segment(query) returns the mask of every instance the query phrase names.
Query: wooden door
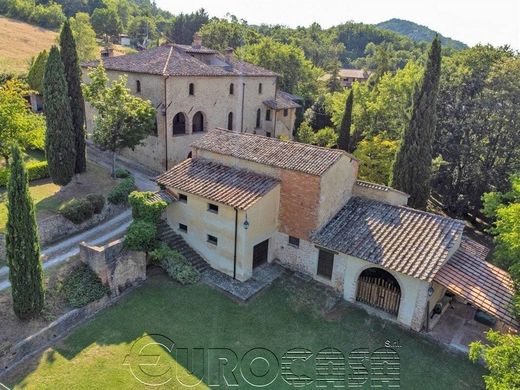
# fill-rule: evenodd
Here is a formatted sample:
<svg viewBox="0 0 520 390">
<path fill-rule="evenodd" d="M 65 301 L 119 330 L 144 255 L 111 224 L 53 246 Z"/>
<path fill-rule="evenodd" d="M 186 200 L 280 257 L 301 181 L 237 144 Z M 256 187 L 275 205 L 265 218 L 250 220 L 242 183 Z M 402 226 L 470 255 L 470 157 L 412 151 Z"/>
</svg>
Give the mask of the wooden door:
<svg viewBox="0 0 520 390">
<path fill-rule="evenodd" d="M 269 240 L 266 240 L 254 246 L 253 251 L 253 268 L 255 268 L 267 262 L 268 260 L 268 256 Z"/>
<path fill-rule="evenodd" d="M 401 294 L 399 287 L 382 278 L 367 276 L 359 276 L 356 300 L 394 315 L 398 315 Z"/>
</svg>

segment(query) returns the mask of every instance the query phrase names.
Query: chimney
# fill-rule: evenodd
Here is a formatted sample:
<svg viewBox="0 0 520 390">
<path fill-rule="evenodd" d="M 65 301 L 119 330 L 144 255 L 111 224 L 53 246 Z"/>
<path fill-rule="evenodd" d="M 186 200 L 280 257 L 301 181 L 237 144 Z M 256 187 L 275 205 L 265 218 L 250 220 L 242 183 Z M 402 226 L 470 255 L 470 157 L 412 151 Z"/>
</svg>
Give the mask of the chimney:
<svg viewBox="0 0 520 390">
<path fill-rule="evenodd" d="M 201 35 L 197 32 L 196 32 L 193 37 L 193 41 L 192 46 L 193 49 L 200 49 L 202 45 L 202 39 Z"/>
<path fill-rule="evenodd" d="M 234 49 L 230 47 L 228 47 L 225 51 L 225 61 L 229 64 L 231 64 L 233 60 L 234 53 Z"/>
</svg>

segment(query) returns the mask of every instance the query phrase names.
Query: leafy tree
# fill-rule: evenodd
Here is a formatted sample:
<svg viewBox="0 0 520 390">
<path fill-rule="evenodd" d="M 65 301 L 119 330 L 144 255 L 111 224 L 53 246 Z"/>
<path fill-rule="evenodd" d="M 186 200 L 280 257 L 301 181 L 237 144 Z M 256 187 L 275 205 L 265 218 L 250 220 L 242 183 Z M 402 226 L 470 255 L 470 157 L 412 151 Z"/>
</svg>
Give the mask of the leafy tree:
<svg viewBox="0 0 520 390">
<path fill-rule="evenodd" d="M 45 143 L 46 155 L 48 162 L 49 172 L 52 179 L 55 184 L 64 185 L 68 184 L 71 180 L 74 174 L 76 157 L 75 146 L 75 134 L 72 122 L 72 114 L 69 101 L 68 90 L 64 67 L 58 48 L 53 46 L 50 51 L 46 67 L 44 79 L 44 108 L 46 115 L 47 130 Z"/>
<path fill-rule="evenodd" d="M 90 23 L 90 18 L 87 13 L 79 12 L 72 18 L 70 18 L 70 25 L 75 43 L 76 43 L 76 49 L 79 63 L 97 59 L 99 56 L 99 48 L 96 39 L 96 34 Z"/>
<path fill-rule="evenodd" d="M 84 86 L 85 97 L 98 112 L 94 122 L 93 141 L 103 149 L 111 151 L 113 156 L 112 174 L 115 178 L 115 168 L 116 152 L 123 148 L 133 148 L 138 145 L 149 135 L 155 124 L 155 110 L 149 101 L 144 100 L 131 94 L 127 86 L 127 79 L 124 75 L 109 85 L 106 73 L 102 64 L 89 73 L 90 83 Z"/>
<path fill-rule="evenodd" d="M 112 37 L 117 36 L 122 33 L 123 27 L 121 21 L 117 12 L 114 8 L 96 8 L 91 16 L 91 23 L 94 30 L 98 36 L 106 35 Z"/>
<path fill-rule="evenodd" d="M 303 121 L 298 128 L 296 132 L 296 137 L 298 142 L 310 144 L 314 144 L 316 135 L 312 127 L 307 121 Z"/>
<path fill-rule="evenodd" d="M 174 19 L 170 29 L 167 33 L 169 39 L 179 44 L 191 44 L 194 34 L 201 29 L 201 27 L 209 21 L 209 17 L 205 10 L 201 8 L 196 12 L 189 14 L 182 13 L 176 16 Z"/>
<path fill-rule="evenodd" d="M 398 142 L 393 140 L 385 139 L 380 134 L 372 137 L 361 140 L 353 154 L 360 160 L 359 178 L 367 181 L 385 185 L 388 185 L 391 173 L 393 159 L 397 150 Z"/>
<path fill-rule="evenodd" d="M 314 144 L 324 147 L 331 148 L 335 147 L 337 145 L 338 135 L 334 129 L 329 127 L 324 128 L 319 130 L 315 133 Z"/>
<path fill-rule="evenodd" d="M 313 130 L 318 130 L 327 127 L 331 127 L 333 124 L 329 106 L 326 101 L 326 96 L 320 95 L 309 109 L 306 110 L 304 116 L 304 120 L 309 123 Z"/>
<path fill-rule="evenodd" d="M 405 131 L 394 162 L 391 183 L 392 187 L 410 194 L 409 203 L 412 208 L 425 209 L 430 192 L 430 185 L 432 165 L 432 145 L 435 132 L 436 110 L 436 102 L 440 75 L 441 57 L 441 49 L 440 42 L 437 37 L 432 43 L 421 88 L 416 93 L 412 115 L 409 126 Z"/>
<path fill-rule="evenodd" d="M 350 145 L 350 136 L 352 119 L 353 99 L 353 92 L 351 89 L 346 100 L 345 108 L 339 131 L 338 148 L 339 148 L 348 152 L 352 152 Z"/>
<path fill-rule="evenodd" d="M 41 94 L 43 90 L 43 80 L 48 54 L 46 50 L 41 51 L 37 57 L 32 59 L 31 63 L 27 77 L 27 82 L 29 86 L 32 90 L 36 91 Z"/>
<path fill-rule="evenodd" d="M 133 18 L 129 24 L 128 31 L 128 36 L 138 43 L 144 43 L 145 39 L 152 40 L 156 39 L 158 36 L 157 28 L 154 19 L 147 16 L 138 16 Z"/>
<path fill-rule="evenodd" d="M 470 344 L 469 358 L 474 362 L 483 359 L 490 373 L 484 376 L 484 380 L 487 389 L 494 390 L 510 390 L 520 388 L 520 336 L 509 334 L 502 334 L 491 329 L 486 335 L 487 341 L 489 345 L 485 345 L 478 341 Z"/>
<path fill-rule="evenodd" d="M 240 23 L 237 19 L 232 17 L 231 20 L 215 18 L 211 19 L 208 23 L 204 24 L 199 31 L 201 35 L 204 45 L 215 50 L 224 51 L 227 47 L 237 48 L 245 45 L 258 43 L 260 36 L 256 31 L 251 28 L 244 22 Z"/>
<path fill-rule="evenodd" d="M 302 96 L 306 98 L 310 98 L 316 94 L 318 87 L 318 79 L 322 72 L 306 59 L 302 49 L 292 45 L 284 44 L 275 41 L 269 38 L 262 38 L 259 43 L 244 46 L 237 51 L 238 56 L 247 61 L 281 74 L 279 85 L 282 90 Z"/>
<path fill-rule="evenodd" d="M 75 43 L 69 21 L 65 21 L 60 34 L 60 51 L 61 57 L 64 67 L 65 77 L 68 89 L 68 94 L 72 118 L 72 124 L 74 133 L 75 153 L 75 165 L 74 172 L 78 174 L 86 171 L 86 149 L 84 123 L 85 123 L 85 108 L 81 85 L 81 71 L 79 66 Z"/>
<path fill-rule="evenodd" d="M 45 123 L 45 119 L 40 115 L 31 112 L 24 97 L 27 92 L 27 86 L 25 86 L 19 81 L 15 79 L 8 81 L 0 87 L 0 155 L 4 158 L 6 165 L 9 165 L 9 160 L 13 145 L 18 145 L 24 148 L 35 148 L 42 149 L 44 145 Z"/>
<path fill-rule="evenodd" d="M 38 315 L 42 310 L 44 303 L 44 293 L 39 242 L 33 202 L 29 193 L 28 178 L 22 156 L 18 147 L 13 147 L 12 153 L 13 159 L 10 170 L 10 176 L 8 184 L 8 218 L 6 230 L 6 250 L 9 269 L 9 278 L 12 286 L 11 290 L 13 301 L 13 308 L 16 315 L 21 319 L 28 319 Z"/>
</svg>

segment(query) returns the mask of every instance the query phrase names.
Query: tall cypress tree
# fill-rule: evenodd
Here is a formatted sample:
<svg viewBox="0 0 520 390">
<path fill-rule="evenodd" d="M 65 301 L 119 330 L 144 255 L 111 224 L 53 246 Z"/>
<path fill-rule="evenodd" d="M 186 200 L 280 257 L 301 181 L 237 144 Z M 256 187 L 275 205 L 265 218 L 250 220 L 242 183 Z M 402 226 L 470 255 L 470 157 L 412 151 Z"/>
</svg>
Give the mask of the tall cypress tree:
<svg viewBox="0 0 520 390">
<path fill-rule="evenodd" d="M 81 75 L 75 41 L 72 32 L 69 21 L 66 20 L 61 31 L 60 38 L 60 52 L 62 61 L 64 66 L 65 76 L 68 88 L 68 93 L 72 116 L 72 123 L 75 134 L 75 148 L 76 152 L 75 169 L 75 173 L 82 173 L 86 171 L 85 130 L 84 131 L 85 115 L 84 99 L 81 88 Z"/>
<path fill-rule="evenodd" d="M 402 137 L 400 146 L 397 152 L 393 167 L 391 186 L 410 195 L 409 206 L 425 210 L 430 192 L 430 182 L 432 163 L 432 147 L 436 124 L 436 106 L 441 64 L 441 44 L 437 35 L 431 45 L 429 52 L 424 76 L 421 87 L 416 92 L 411 120 Z"/>
<path fill-rule="evenodd" d="M 13 308 L 16 315 L 21 319 L 27 319 L 38 315 L 42 310 L 44 303 L 44 293 L 42 273 L 42 265 L 40 257 L 40 249 L 33 202 L 29 194 L 28 177 L 19 147 L 13 147 L 8 186 L 8 216 L 6 238 L 6 249 L 13 302 Z"/>
<path fill-rule="evenodd" d="M 64 73 L 64 67 L 57 47 L 53 46 L 50 51 L 45 70 L 43 94 L 44 96 L 44 108 L 47 127 L 45 145 L 50 176 L 55 184 L 61 185 L 65 185 L 69 183 L 74 175 L 76 158 L 75 145 L 75 136 L 72 121 L 71 107 L 69 103 L 68 90 L 67 84 Z"/>
<path fill-rule="evenodd" d="M 353 98 L 353 90 L 351 89 L 347 98 L 345 108 L 340 127 L 339 131 L 338 148 L 346 151 L 351 153 L 350 138 L 351 126 L 352 120 Z"/>
</svg>

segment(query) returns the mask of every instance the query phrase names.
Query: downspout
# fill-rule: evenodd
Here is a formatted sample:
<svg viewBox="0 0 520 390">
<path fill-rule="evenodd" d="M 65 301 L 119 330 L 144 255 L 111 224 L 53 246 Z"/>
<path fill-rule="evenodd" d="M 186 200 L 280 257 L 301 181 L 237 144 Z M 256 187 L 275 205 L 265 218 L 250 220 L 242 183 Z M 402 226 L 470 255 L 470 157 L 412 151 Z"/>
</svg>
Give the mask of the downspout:
<svg viewBox="0 0 520 390">
<path fill-rule="evenodd" d="M 243 132 L 244 116 L 244 108 L 245 90 L 245 83 L 242 83 L 242 98 L 241 115 L 241 132 Z"/>
<path fill-rule="evenodd" d="M 277 114 L 278 110 L 275 109 L 274 112 L 274 120 L 273 133 L 273 137 L 276 138 L 276 132 L 277 118 Z"/>
<path fill-rule="evenodd" d="M 234 250 L 233 269 L 233 279 L 236 279 L 236 275 L 237 257 L 237 245 L 238 225 L 238 210 L 235 206 L 235 225 L 234 244 Z"/>
<path fill-rule="evenodd" d="M 169 77 L 170 76 L 165 76 L 164 79 L 164 128 L 165 136 L 164 134 L 165 140 L 165 170 L 168 171 L 168 132 L 167 111 L 167 81 Z"/>
</svg>

